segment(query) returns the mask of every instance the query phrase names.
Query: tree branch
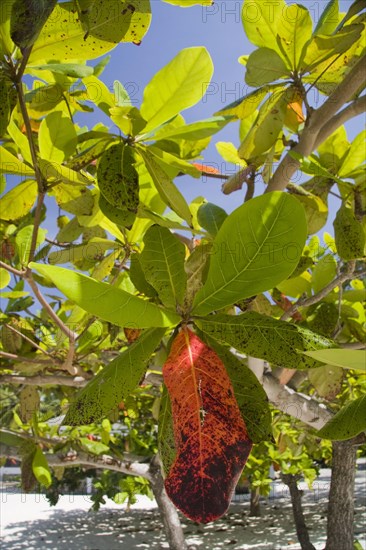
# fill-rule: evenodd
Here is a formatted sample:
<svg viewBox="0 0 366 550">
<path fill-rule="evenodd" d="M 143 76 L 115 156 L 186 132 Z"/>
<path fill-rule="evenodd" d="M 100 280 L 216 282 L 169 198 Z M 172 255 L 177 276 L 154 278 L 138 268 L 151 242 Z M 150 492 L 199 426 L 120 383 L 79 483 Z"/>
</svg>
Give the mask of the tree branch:
<svg viewBox="0 0 366 550">
<path fill-rule="evenodd" d="M 287 153 L 280 163 L 268 184 L 266 192 L 278 190 L 284 190 L 290 181 L 292 176 L 300 166 L 300 162 L 291 156 L 291 150 L 303 157 L 308 157 L 320 143 L 317 143 L 318 136 L 322 129 L 332 118 L 342 106 L 352 98 L 366 81 L 364 66 L 364 58 L 360 59 L 324 103 L 316 110 L 311 115 L 307 120 L 308 124 L 305 127 L 296 146 Z"/>
<path fill-rule="evenodd" d="M 358 273 L 354 274 L 355 265 L 355 261 L 350 261 L 347 266 L 347 270 L 338 276 L 320 291 L 312 296 L 306 298 L 300 299 L 281 316 L 281 320 L 286 320 L 293 316 L 299 307 L 307 307 L 314 304 L 319 302 L 333 290 L 345 282 L 354 278 L 359 277 L 363 274 Z"/>
<path fill-rule="evenodd" d="M 55 364 L 54 361 L 48 360 L 39 359 L 39 360 L 36 359 L 18 355 L 0 350 L 0 356 L 4 357 L 4 358 L 19 362 L 25 362 L 40 365 L 49 366 L 53 366 L 54 368 Z M 57 367 L 60 368 L 60 366 Z"/>
<path fill-rule="evenodd" d="M 335 115 L 325 124 L 323 126 L 319 132 L 314 145 L 314 150 L 318 148 L 326 139 L 342 125 L 350 119 L 363 113 L 366 111 L 366 96 L 362 96 L 354 101 L 349 105 L 337 114 Z"/>
<path fill-rule="evenodd" d="M 50 357 L 51 361 L 57 362 L 55 358 L 53 358 L 51 354 L 41 347 L 34 341 L 28 337 L 20 331 L 17 330 L 17 329 L 10 325 L 5 323 L 4 326 L 8 328 L 11 331 L 18 335 L 23 339 L 29 343 L 34 347 L 40 351 L 47 356 Z"/>
<path fill-rule="evenodd" d="M 28 282 L 38 300 L 55 323 L 61 330 L 68 337 L 70 341 L 75 341 L 77 335 L 65 325 L 61 319 L 57 315 L 48 303 L 39 289 L 38 286 L 32 277 L 32 273 L 25 275 L 25 280 Z"/>
<path fill-rule="evenodd" d="M 317 430 L 321 429 L 331 418 L 332 414 L 324 405 L 309 397 L 299 392 L 294 391 L 286 386 L 280 384 L 276 378 L 269 373 L 264 375 L 263 380 L 263 386 L 271 403 L 277 408 L 283 412 L 307 424 Z"/>
<path fill-rule="evenodd" d="M 96 456 L 81 452 L 77 453 L 68 453 L 67 455 L 47 454 L 45 456 L 50 466 L 57 467 L 72 467 L 81 466 L 96 469 L 104 469 L 118 472 L 122 474 L 145 477 L 143 478 L 150 480 L 151 476 L 149 472 L 149 464 L 121 461 L 111 456 L 107 455 Z M 0 456 L 20 460 L 19 449 L 0 444 Z"/>
<path fill-rule="evenodd" d="M 25 273 L 25 271 L 21 271 L 16 269 L 1 261 L 0 262 L 0 267 L 5 269 L 14 275 L 18 276 L 19 277 L 24 277 Z"/>
<path fill-rule="evenodd" d="M 6 375 L 2 375 L 0 378 L 0 383 L 8 383 L 16 385 L 46 386 L 51 385 L 58 385 L 74 387 L 81 388 L 85 386 L 87 382 L 86 379 L 79 376 L 77 377 L 71 377 L 59 375 L 48 375 L 41 376 L 41 375 L 26 377 L 28 376 Z"/>
</svg>

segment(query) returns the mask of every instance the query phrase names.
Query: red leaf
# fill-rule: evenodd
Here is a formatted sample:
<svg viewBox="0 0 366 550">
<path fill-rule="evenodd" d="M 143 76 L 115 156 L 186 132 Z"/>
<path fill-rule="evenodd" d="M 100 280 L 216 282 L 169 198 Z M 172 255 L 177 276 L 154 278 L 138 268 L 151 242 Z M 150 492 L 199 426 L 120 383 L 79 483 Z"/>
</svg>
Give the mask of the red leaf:
<svg viewBox="0 0 366 550">
<path fill-rule="evenodd" d="M 163 368 L 164 380 L 171 398 L 175 441 L 177 455 L 165 481 L 165 487 L 168 495 L 175 505 L 188 517 L 196 522 L 205 523 L 215 520 L 225 513 L 229 505 L 235 487 L 252 447 L 252 443 L 247 433 L 245 424 L 238 407 L 232 386 L 224 365 L 215 352 L 205 344 L 191 330 L 183 329 L 172 344 L 171 352 Z"/>
</svg>

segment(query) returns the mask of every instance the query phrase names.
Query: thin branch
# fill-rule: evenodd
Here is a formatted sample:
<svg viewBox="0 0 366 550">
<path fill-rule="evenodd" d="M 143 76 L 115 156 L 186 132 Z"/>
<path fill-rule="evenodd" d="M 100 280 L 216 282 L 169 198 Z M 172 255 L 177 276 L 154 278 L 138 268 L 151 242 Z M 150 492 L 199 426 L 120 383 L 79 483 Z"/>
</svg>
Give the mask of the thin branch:
<svg viewBox="0 0 366 550">
<path fill-rule="evenodd" d="M 326 139 L 342 125 L 349 120 L 365 112 L 366 108 L 366 96 L 362 96 L 354 101 L 349 105 L 337 114 L 332 117 L 321 129 L 318 134 L 317 138 L 314 145 L 314 150 L 318 148 Z"/>
<path fill-rule="evenodd" d="M 48 366 L 53 366 L 54 368 L 55 364 L 54 361 L 48 360 L 44 360 L 42 359 L 38 360 L 6 352 L 0 350 L 0 356 L 9 359 L 13 361 L 21 362 L 25 362 L 34 364 Z"/>
<path fill-rule="evenodd" d="M 0 267 L 5 269 L 9 272 L 19 277 L 24 277 L 25 275 L 25 271 L 21 271 L 16 269 L 1 261 L 0 262 Z"/>
<path fill-rule="evenodd" d="M 323 128 L 334 116 L 340 108 L 352 98 L 365 82 L 364 60 L 362 57 L 354 66 L 325 102 L 317 110 L 313 111 L 300 137 L 298 144 L 286 154 L 280 163 L 267 186 L 266 192 L 278 190 L 284 190 L 290 181 L 292 176 L 300 166 L 300 162 L 291 155 L 292 151 L 298 154 L 302 157 L 307 157 L 314 151 L 318 137 Z"/>
<path fill-rule="evenodd" d="M 345 282 L 354 278 L 359 278 L 362 274 L 358 273 L 354 274 L 355 265 L 355 261 L 351 261 L 348 265 L 347 270 L 338 276 L 321 290 L 317 293 L 312 296 L 305 298 L 300 299 L 282 315 L 281 320 L 286 320 L 293 316 L 297 311 L 301 307 L 307 307 L 316 303 L 317 303 L 327 296 L 331 291 Z"/>
<path fill-rule="evenodd" d="M 5 326 L 11 331 L 18 335 L 23 339 L 29 343 L 34 347 L 50 358 L 56 362 L 56 361 L 49 352 L 48 352 L 41 347 L 34 341 L 18 330 L 12 326 L 8 324 L 3 325 Z"/>
<path fill-rule="evenodd" d="M 360 350 L 366 349 L 366 344 L 363 342 L 353 342 L 349 343 L 346 343 L 340 344 L 341 348 L 345 349 L 349 349 Z"/>
<path fill-rule="evenodd" d="M 28 377 L 26 376 L 6 375 L 2 375 L 0 378 L 0 383 L 19 385 L 40 386 L 57 385 L 81 388 L 85 386 L 87 382 L 86 379 L 79 376 L 74 378 L 73 377 L 63 376 L 50 375 L 40 376 L 42 375 Z"/>
<path fill-rule="evenodd" d="M 32 277 L 31 273 L 24 277 L 29 284 L 38 300 L 55 323 L 65 335 L 69 338 L 70 342 L 75 340 L 77 336 L 73 331 L 68 328 L 66 324 L 62 321 L 54 311 L 45 298 L 39 289 L 38 286 Z"/>
</svg>

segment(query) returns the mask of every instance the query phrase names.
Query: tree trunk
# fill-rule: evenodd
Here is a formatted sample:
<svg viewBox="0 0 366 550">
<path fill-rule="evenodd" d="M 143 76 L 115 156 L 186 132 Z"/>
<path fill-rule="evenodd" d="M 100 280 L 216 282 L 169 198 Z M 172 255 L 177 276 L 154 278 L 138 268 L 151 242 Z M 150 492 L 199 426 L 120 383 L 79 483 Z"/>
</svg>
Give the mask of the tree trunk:
<svg viewBox="0 0 366 550">
<path fill-rule="evenodd" d="M 298 539 L 301 546 L 302 550 L 315 550 L 315 548 L 310 541 L 308 530 L 304 518 L 301 499 L 301 492 L 298 488 L 297 483 L 299 477 L 292 474 L 281 474 L 282 481 L 288 486 L 291 498 L 293 514 Z M 337 550 L 344 549 L 340 545 Z"/>
<path fill-rule="evenodd" d="M 260 502 L 260 495 L 259 488 L 257 487 L 252 487 L 250 493 L 250 516 L 255 517 L 260 517 L 261 515 Z"/>
<path fill-rule="evenodd" d="M 164 487 L 164 481 L 161 473 L 161 469 L 157 455 L 152 460 L 150 465 L 149 472 L 151 476 L 150 482 L 153 493 L 159 508 L 160 513 L 162 518 L 170 550 L 189 550 L 185 540 L 183 531 L 177 511 L 175 507 L 168 497 Z"/>
<path fill-rule="evenodd" d="M 334 441 L 332 445 L 333 449 L 332 469 L 331 482 L 329 496 L 328 514 L 327 537 L 326 550 L 353 550 L 354 546 L 354 528 L 353 524 L 354 516 L 354 491 L 356 464 L 356 450 L 355 439 L 344 441 Z"/>
</svg>

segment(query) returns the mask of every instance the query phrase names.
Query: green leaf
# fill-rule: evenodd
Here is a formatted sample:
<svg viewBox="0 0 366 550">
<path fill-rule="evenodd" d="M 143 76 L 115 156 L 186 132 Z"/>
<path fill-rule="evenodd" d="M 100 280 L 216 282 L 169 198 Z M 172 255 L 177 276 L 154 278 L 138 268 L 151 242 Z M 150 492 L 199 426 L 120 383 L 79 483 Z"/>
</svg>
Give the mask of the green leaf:
<svg viewBox="0 0 366 550">
<path fill-rule="evenodd" d="M 277 38 L 279 30 L 281 29 L 288 7 L 284 0 L 279 0 L 275 2 L 270 2 L 265 6 L 261 0 L 245 0 L 243 6 L 241 15 L 245 33 L 248 39 L 256 46 L 270 48 L 281 54 Z"/>
<path fill-rule="evenodd" d="M 51 485 L 52 481 L 52 477 L 50 469 L 47 460 L 42 451 L 40 447 L 37 446 L 35 452 L 33 456 L 32 465 L 33 474 L 39 483 L 47 488 Z"/>
<path fill-rule="evenodd" d="M 6 132 L 9 124 L 12 111 L 15 106 L 17 102 L 17 93 L 11 81 L 4 77 L 0 77 L 0 139 Z"/>
<path fill-rule="evenodd" d="M 239 351 L 251 356 L 263 359 L 276 365 L 287 368 L 300 369 L 319 367 L 319 362 L 302 354 L 303 351 L 309 351 L 326 348 L 334 347 L 335 343 L 307 329 L 294 324 L 274 319 L 253 311 L 249 311 L 236 316 L 220 314 L 212 316 L 196 321 L 200 329 L 219 342 L 228 344 Z"/>
<path fill-rule="evenodd" d="M 342 368 L 366 371 L 365 352 L 361 350 L 339 349 L 328 349 L 324 350 L 321 350 L 305 352 L 304 353 L 318 361 L 331 365 L 342 367 Z"/>
<path fill-rule="evenodd" d="M 91 101 L 108 116 L 110 116 L 110 109 L 115 107 L 115 100 L 114 96 L 103 82 L 94 75 L 92 75 L 83 79 L 83 83 L 86 89 L 87 99 L 89 101 Z"/>
<path fill-rule="evenodd" d="M 92 183 L 94 183 L 94 179 L 89 175 L 80 171 L 75 171 L 68 167 L 58 163 L 40 158 L 38 158 L 38 163 L 43 176 L 48 182 L 53 184 L 55 183 L 64 182 L 67 184 L 90 185 Z"/>
<path fill-rule="evenodd" d="M 146 122 L 142 117 L 139 110 L 135 107 L 131 106 L 116 106 L 109 109 L 111 120 L 123 131 L 125 135 L 130 136 L 128 135 L 136 136 L 145 128 Z"/>
<path fill-rule="evenodd" d="M 159 344 L 164 334 L 165 330 L 161 328 L 153 328 L 142 333 L 138 340 L 129 347 L 111 362 L 82 389 L 70 407 L 63 422 L 64 425 L 83 425 L 96 422 L 108 416 L 112 410 L 134 390 L 141 380 L 145 373 L 149 359 Z"/>
<path fill-rule="evenodd" d="M 11 280 L 11 278 L 10 274 L 6 269 L 2 268 L 0 268 L 0 289 L 7 287 Z"/>
<path fill-rule="evenodd" d="M 344 373 L 340 367 L 329 365 L 324 365 L 318 368 L 311 369 L 308 374 L 309 381 L 314 387 L 319 397 L 325 398 L 329 401 L 334 400 L 341 390 Z"/>
<path fill-rule="evenodd" d="M 361 223 L 357 219 L 352 209 L 348 207 L 343 203 L 337 213 L 333 223 L 335 234 L 335 241 L 338 253 L 341 258 L 345 260 L 350 260 L 363 257 L 365 253 L 365 245 L 366 239 L 365 232 Z"/>
<path fill-rule="evenodd" d="M 157 146 L 152 145 L 148 147 L 148 151 L 153 155 L 156 162 L 157 162 L 167 175 L 173 178 L 179 173 L 188 174 L 194 177 L 198 178 L 202 175 L 199 169 L 187 161 L 179 157 L 174 154 L 165 151 L 159 147 L 159 143 Z"/>
<path fill-rule="evenodd" d="M 189 206 L 183 196 L 168 176 L 156 161 L 153 154 L 146 148 L 140 146 L 137 151 L 141 156 L 156 188 L 163 201 L 175 212 L 191 226 L 192 218 Z"/>
<path fill-rule="evenodd" d="M 303 6 L 299 4 L 293 4 L 286 7 L 286 11 L 282 15 L 281 23 L 277 29 L 278 33 L 277 43 L 280 49 L 283 53 L 283 57 L 289 60 L 289 66 L 292 71 L 298 71 L 308 43 L 312 37 L 312 20 L 308 10 Z"/>
<path fill-rule="evenodd" d="M 95 237 L 90 239 L 87 243 L 73 246 L 66 248 L 60 248 L 59 250 L 52 252 L 48 255 L 48 263 L 52 265 L 62 264 L 70 262 L 73 263 L 83 260 L 97 261 L 97 259 L 104 256 L 105 251 L 121 247 L 120 243 L 101 238 Z"/>
<path fill-rule="evenodd" d="M 290 73 L 283 60 L 275 50 L 263 47 L 252 52 L 249 57 L 246 68 L 245 81 L 249 86 L 258 87 L 269 83 L 284 77 L 290 77 Z"/>
<path fill-rule="evenodd" d="M 119 326 L 125 326 L 133 324 L 136 328 L 161 327 L 172 326 L 179 323 L 181 319 L 179 315 L 161 308 L 115 287 L 109 284 L 97 281 L 82 274 L 60 267 L 31 263 L 30 267 L 52 281 L 55 286 L 71 300 L 89 313 Z"/>
<path fill-rule="evenodd" d="M 197 213 L 198 224 L 207 231 L 214 237 L 216 236 L 221 226 L 225 220 L 228 216 L 225 210 L 218 206 L 212 203 L 208 202 L 201 205 Z"/>
<path fill-rule="evenodd" d="M 0 167 L 0 173 L 15 174 L 24 177 L 28 175 L 34 176 L 34 170 L 24 163 L 2 146 L 0 146 L 0 160 L 1 158 Z"/>
<path fill-rule="evenodd" d="M 0 441 L 1 445 L 5 445 L 11 447 L 19 447 L 23 442 L 24 444 L 24 438 L 22 437 L 17 433 L 1 427 L 0 432 Z"/>
<path fill-rule="evenodd" d="M 182 7 L 190 7 L 195 5 L 210 6 L 212 5 L 213 1 L 211 0 L 162 0 L 165 2 L 169 4 L 176 5 Z"/>
<path fill-rule="evenodd" d="M 296 194 L 296 199 L 304 206 L 308 229 L 308 234 L 311 235 L 318 232 L 326 224 L 328 217 L 328 210 L 327 206 L 323 200 L 319 197 L 311 193 L 307 193 L 305 194 Z"/>
<path fill-rule="evenodd" d="M 321 290 L 336 277 L 337 273 L 337 263 L 333 255 L 329 254 L 326 254 L 318 261 L 313 270 L 312 277 L 312 287 L 315 294 Z"/>
<path fill-rule="evenodd" d="M 215 310 L 221 309 L 243 299 L 272 288 L 291 274 L 298 263 L 306 238 L 306 224 L 304 210 L 298 201 L 290 195 L 280 192 L 273 192 L 252 199 L 238 208 L 225 219 L 214 241 L 213 249 L 207 281 L 196 297 L 193 311 L 194 315 L 205 315 Z"/>
<path fill-rule="evenodd" d="M 366 429 L 366 395 L 361 397 L 348 403 L 332 417 L 322 429 L 317 432 L 317 436 L 324 439 L 339 440 L 346 440 L 354 437 Z"/>
<path fill-rule="evenodd" d="M 49 64 L 32 65 L 28 65 L 26 69 L 30 69 L 40 71 L 50 71 L 53 73 L 60 74 L 71 77 L 76 78 L 83 78 L 92 75 L 94 72 L 94 68 L 86 65 L 74 63 L 47 63 Z"/>
<path fill-rule="evenodd" d="M 242 97 L 228 105 L 219 111 L 215 113 L 216 115 L 231 116 L 235 116 L 243 121 L 245 119 L 255 112 L 257 108 L 264 98 L 269 92 L 278 88 L 283 88 L 283 83 L 279 84 L 267 85 L 257 89 Z"/>
<path fill-rule="evenodd" d="M 147 230 L 144 239 L 144 248 L 140 256 L 140 261 L 146 280 L 157 292 L 162 303 L 168 308 L 176 310 L 177 306 L 182 304 L 186 288 L 187 278 L 184 268 L 185 250 L 184 244 L 180 241 L 166 228 L 155 225 Z"/>
<path fill-rule="evenodd" d="M 364 146 L 366 134 L 366 130 L 364 130 L 358 134 L 352 142 L 350 147 L 348 151 L 338 172 L 338 176 L 342 178 L 346 177 L 350 174 L 356 169 L 360 167 L 365 161 L 365 148 Z"/>
<path fill-rule="evenodd" d="M 22 49 L 30 46 L 34 43 L 47 19 L 51 14 L 58 0 L 15 0 L 12 6 L 10 29 L 11 29 L 11 37 L 15 44 Z"/>
<path fill-rule="evenodd" d="M 169 394 L 164 383 L 162 394 L 159 413 L 158 424 L 158 445 L 159 455 L 161 459 L 164 473 L 167 475 L 174 461 L 176 454 L 173 425 L 171 405 Z"/>
<path fill-rule="evenodd" d="M 144 130 L 147 133 L 198 102 L 204 94 L 213 74 L 213 65 L 209 54 L 204 47 L 190 47 L 182 50 L 164 67 L 156 74 L 144 89 L 143 100 L 141 107 L 141 115 L 148 122 Z"/>
<path fill-rule="evenodd" d="M 60 164 L 75 153 L 77 144 L 77 136 L 74 124 L 69 117 L 67 117 L 60 111 L 55 111 L 48 114 L 42 121 L 39 130 L 39 148 L 41 157 L 46 160 L 53 161 Z"/>
<path fill-rule="evenodd" d="M 109 203 L 118 209 L 126 210 L 132 214 L 136 214 L 139 202 L 139 189 L 138 174 L 134 166 L 134 156 L 131 148 L 122 142 L 111 146 L 104 152 L 98 164 L 97 174 L 99 187 L 102 194 Z"/>
<path fill-rule="evenodd" d="M 33 180 L 25 180 L 5 194 L 0 200 L 0 217 L 2 220 L 11 221 L 21 218 L 29 212 L 33 205 L 37 197 L 37 182 Z"/>
<path fill-rule="evenodd" d="M 322 12 L 314 31 L 314 35 L 321 35 L 319 34 L 327 35 L 331 35 L 335 30 L 338 24 L 339 20 L 339 4 L 338 0 L 330 0 Z"/>
<path fill-rule="evenodd" d="M 30 252 L 33 233 L 33 225 L 27 225 L 18 231 L 16 235 L 16 246 L 20 262 L 22 266 L 26 266 L 29 260 L 29 254 Z M 37 234 L 36 247 L 36 251 L 44 241 L 47 230 L 39 228 Z"/>
<path fill-rule="evenodd" d="M 266 152 L 275 144 L 282 129 L 287 111 L 287 107 L 289 99 L 286 89 L 280 95 L 278 100 L 274 102 L 273 98 L 271 95 L 262 106 L 254 123 L 242 142 L 238 150 L 238 155 L 250 164 L 252 160 Z"/>
<path fill-rule="evenodd" d="M 74 0 L 56 5 L 52 17 L 48 19 L 33 47 L 30 59 L 30 63 L 40 60 L 86 60 L 93 59 L 102 55 L 113 49 L 119 42 L 132 42 L 139 44 L 147 31 L 151 20 L 150 3 L 145 0 L 121 0 L 118 8 L 115 0 L 96 0 L 88 5 L 87 9 L 80 15 L 76 9 Z"/>
<path fill-rule="evenodd" d="M 104 215 L 111 221 L 119 226 L 131 228 L 135 220 L 136 216 L 135 212 L 132 211 L 126 208 L 118 208 L 114 206 L 101 194 L 100 194 L 98 202 L 100 209 Z"/>
<path fill-rule="evenodd" d="M 227 349 L 220 345 L 213 339 L 203 335 L 203 339 L 214 349 L 224 364 L 233 386 L 235 397 L 241 413 L 246 425 L 250 439 L 255 443 L 272 439 L 272 419 L 267 396 L 262 386 L 253 372 Z"/>
<path fill-rule="evenodd" d="M 97 455 L 108 453 L 110 452 L 110 451 L 109 447 L 101 442 L 92 440 L 90 440 L 86 437 L 82 437 L 78 439 L 78 440 L 83 450 L 84 450 L 89 453 L 91 453 Z"/>
<path fill-rule="evenodd" d="M 320 77 L 318 70 L 325 71 L 328 67 L 332 58 L 334 58 L 330 68 L 331 73 L 334 69 L 334 62 L 337 56 L 347 51 L 352 46 L 357 43 L 363 29 L 363 25 L 351 25 L 339 31 L 335 35 L 327 36 L 315 35 L 306 48 L 306 52 L 301 63 L 301 71 L 313 73 L 310 75 L 312 81 Z M 327 62 L 326 67 L 321 65 Z M 315 67 L 318 71 L 313 72 Z M 347 58 L 346 64 L 350 61 Z"/>
<path fill-rule="evenodd" d="M 236 148 L 233 143 L 229 142 L 217 142 L 215 144 L 217 151 L 223 159 L 227 162 L 235 164 L 242 167 L 246 166 L 245 161 L 238 156 L 238 152 Z"/>
<path fill-rule="evenodd" d="M 225 117 L 221 116 L 217 116 L 190 124 L 186 124 L 175 128 L 163 126 L 149 139 L 153 139 L 157 141 L 165 139 L 174 140 L 180 140 L 182 139 L 195 141 L 209 137 L 216 133 L 233 119 L 229 116 Z"/>
<path fill-rule="evenodd" d="M 15 0 L 10 0 L 6 2 L 2 2 L 0 12 L 0 55 L 2 58 L 4 54 L 10 57 L 15 47 L 10 35 L 10 21 L 11 17 L 12 5 Z"/>
<path fill-rule="evenodd" d="M 131 281 L 137 290 L 142 293 L 149 297 L 156 297 L 157 293 L 153 286 L 148 283 L 145 277 L 144 272 L 142 268 L 140 258 L 140 254 L 135 253 L 131 255 L 130 262 L 130 273 L 129 273 Z"/>
</svg>

